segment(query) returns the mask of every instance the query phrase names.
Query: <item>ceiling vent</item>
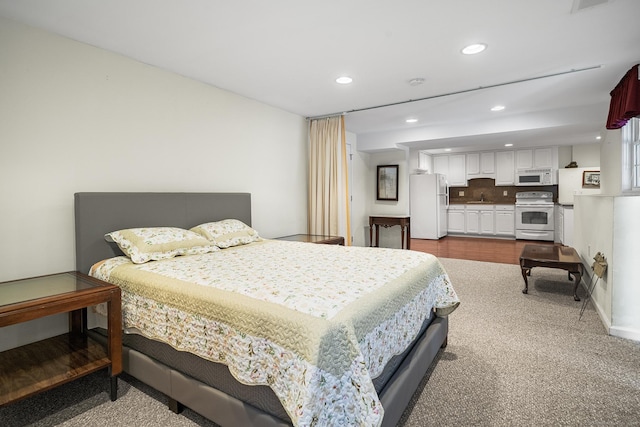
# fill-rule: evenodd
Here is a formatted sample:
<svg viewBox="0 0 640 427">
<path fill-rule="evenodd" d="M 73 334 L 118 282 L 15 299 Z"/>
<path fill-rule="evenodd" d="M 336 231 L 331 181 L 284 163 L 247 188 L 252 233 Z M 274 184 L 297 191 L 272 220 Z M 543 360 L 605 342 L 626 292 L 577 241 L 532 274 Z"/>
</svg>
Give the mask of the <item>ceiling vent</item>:
<svg viewBox="0 0 640 427">
<path fill-rule="evenodd" d="M 612 0 L 573 0 L 573 5 L 571 11 L 571 13 L 573 13 L 592 7 L 607 3 L 611 1 Z"/>
</svg>

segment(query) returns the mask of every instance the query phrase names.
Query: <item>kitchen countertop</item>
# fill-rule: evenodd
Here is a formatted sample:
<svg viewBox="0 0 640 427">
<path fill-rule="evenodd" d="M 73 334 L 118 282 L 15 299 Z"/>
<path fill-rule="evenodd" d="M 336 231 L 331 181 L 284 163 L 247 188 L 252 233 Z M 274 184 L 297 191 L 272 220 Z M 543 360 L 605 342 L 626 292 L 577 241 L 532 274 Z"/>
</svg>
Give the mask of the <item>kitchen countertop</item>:
<svg viewBox="0 0 640 427">
<path fill-rule="evenodd" d="M 514 203 L 504 202 L 479 201 L 466 201 L 456 202 L 450 201 L 449 205 L 465 205 L 469 204 L 486 205 L 515 205 Z"/>
</svg>

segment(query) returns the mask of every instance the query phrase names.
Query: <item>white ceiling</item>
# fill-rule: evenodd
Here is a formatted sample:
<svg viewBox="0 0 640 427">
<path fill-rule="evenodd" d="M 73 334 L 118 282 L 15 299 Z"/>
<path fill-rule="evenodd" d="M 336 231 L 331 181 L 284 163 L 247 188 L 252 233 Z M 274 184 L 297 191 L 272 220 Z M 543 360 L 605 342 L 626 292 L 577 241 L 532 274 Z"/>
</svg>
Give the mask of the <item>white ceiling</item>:
<svg viewBox="0 0 640 427">
<path fill-rule="evenodd" d="M 402 145 L 423 149 L 462 147 L 466 149 L 495 148 L 509 142 L 519 146 L 595 143 L 595 138 L 604 128 L 611 90 L 629 68 L 640 61 L 640 0 L 384 0 L 327 0 L 316 2 L 296 0 L 106 0 L 0 0 L 0 16 L 85 42 L 307 117 L 346 112 L 347 130 L 358 134 L 358 146 L 368 151 L 383 150 Z M 465 45 L 477 42 L 489 44 L 485 53 L 466 57 L 459 52 Z M 345 73 L 355 79 L 350 86 L 336 85 L 335 78 Z M 426 79 L 423 85 L 411 86 L 408 81 L 418 77 Z M 488 109 L 502 103 L 507 109 L 496 113 Z M 394 103 L 398 105 L 356 112 L 352 111 Z M 410 125 L 404 122 L 409 116 L 420 120 Z"/>
</svg>

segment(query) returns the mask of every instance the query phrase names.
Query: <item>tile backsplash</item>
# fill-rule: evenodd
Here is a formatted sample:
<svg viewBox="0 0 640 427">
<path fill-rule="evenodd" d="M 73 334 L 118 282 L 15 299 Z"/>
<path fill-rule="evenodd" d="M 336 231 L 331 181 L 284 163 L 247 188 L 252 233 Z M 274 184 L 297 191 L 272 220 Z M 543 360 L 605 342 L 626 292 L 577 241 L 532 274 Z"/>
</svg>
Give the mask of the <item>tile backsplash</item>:
<svg viewBox="0 0 640 427">
<path fill-rule="evenodd" d="M 468 187 L 449 187 L 450 200 L 450 204 L 463 204 L 472 201 L 480 201 L 483 196 L 484 202 L 499 204 L 515 204 L 516 198 L 515 196 L 516 192 L 531 191 L 552 191 L 554 202 L 557 202 L 558 189 L 558 185 L 544 186 L 495 186 L 495 180 L 490 178 L 476 178 L 468 180 Z"/>
</svg>

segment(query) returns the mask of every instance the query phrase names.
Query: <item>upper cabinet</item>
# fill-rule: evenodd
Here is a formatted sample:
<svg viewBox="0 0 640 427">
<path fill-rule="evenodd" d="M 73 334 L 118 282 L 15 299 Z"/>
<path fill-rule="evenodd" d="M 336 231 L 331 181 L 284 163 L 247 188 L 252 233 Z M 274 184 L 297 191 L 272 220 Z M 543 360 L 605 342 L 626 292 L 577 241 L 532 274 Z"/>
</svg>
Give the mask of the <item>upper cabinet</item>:
<svg viewBox="0 0 640 427">
<path fill-rule="evenodd" d="M 466 169 L 467 179 L 480 178 L 495 178 L 495 152 L 482 152 L 480 153 L 466 153 Z"/>
<path fill-rule="evenodd" d="M 449 173 L 448 177 L 449 185 L 454 186 L 467 186 L 466 173 L 465 154 L 455 154 L 449 156 Z"/>
<path fill-rule="evenodd" d="M 467 186 L 466 173 L 465 154 L 453 154 L 449 155 L 433 156 L 434 169 L 434 173 L 444 174 L 447 178 L 449 186 Z"/>
<path fill-rule="evenodd" d="M 433 172 L 443 174 L 447 177 L 448 186 L 463 187 L 468 186 L 468 180 L 476 178 L 494 178 L 496 186 L 512 186 L 516 184 L 516 171 L 524 169 L 534 169 L 549 168 L 557 171 L 560 163 L 564 164 L 570 160 L 570 150 L 566 154 L 561 147 L 553 146 L 512 150 L 477 152 L 472 152 L 433 156 Z"/>
<path fill-rule="evenodd" d="M 514 151 L 501 151 L 495 153 L 496 160 L 496 164 L 495 185 L 515 185 L 515 156 Z"/>
<path fill-rule="evenodd" d="M 449 155 L 441 155 L 439 156 L 434 156 L 433 159 L 434 173 L 446 175 L 448 179 L 449 173 Z"/>
<path fill-rule="evenodd" d="M 523 169 L 552 168 L 556 169 L 558 166 L 558 151 L 557 147 L 541 147 L 543 148 L 524 149 L 516 151 L 516 169 Z"/>
</svg>

